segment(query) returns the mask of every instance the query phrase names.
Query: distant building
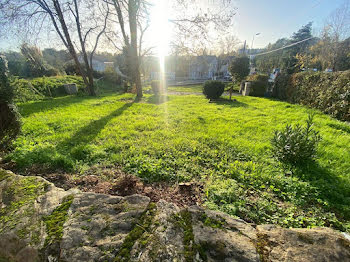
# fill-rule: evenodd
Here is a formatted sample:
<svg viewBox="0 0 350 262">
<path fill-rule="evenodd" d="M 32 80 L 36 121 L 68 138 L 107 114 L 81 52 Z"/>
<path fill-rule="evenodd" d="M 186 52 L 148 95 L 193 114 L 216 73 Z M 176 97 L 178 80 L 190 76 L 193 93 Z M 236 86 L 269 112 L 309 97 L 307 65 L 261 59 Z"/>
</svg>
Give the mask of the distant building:
<svg viewBox="0 0 350 262">
<path fill-rule="evenodd" d="M 193 80 L 202 79 L 213 79 L 217 72 L 218 68 L 218 60 L 216 56 L 198 56 L 192 58 L 189 68 L 189 79 Z"/>
<path fill-rule="evenodd" d="M 162 80 L 160 79 L 164 76 L 161 76 L 160 72 L 151 72 L 150 75 L 150 80 Z M 175 72 L 166 72 L 164 77 L 165 77 L 166 80 L 175 80 Z"/>
<path fill-rule="evenodd" d="M 99 72 L 103 72 L 108 68 L 114 68 L 114 62 L 108 61 L 102 58 L 97 57 L 93 57 L 92 62 L 92 66 L 93 70 Z M 80 55 L 78 59 L 80 63 L 84 63 L 82 55 L 81 57 Z M 90 63 L 90 60 L 89 61 Z"/>
<path fill-rule="evenodd" d="M 180 81 L 193 80 L 224 79 L 229 79 L 231 76 L 229 70 L 229 66 L 234 57 L 235 56 L 220 56 L 220 57 L 209 55 L 203 55 L 201 56 L 170 56 L 165 58 L 165 78 L 168 80 Z M 145 80 L 159 80 L 160 76 L 159 69 L 159 62 L 157 57 L 150 56 L 143 58 L 141 69 Z"/>
</svg>

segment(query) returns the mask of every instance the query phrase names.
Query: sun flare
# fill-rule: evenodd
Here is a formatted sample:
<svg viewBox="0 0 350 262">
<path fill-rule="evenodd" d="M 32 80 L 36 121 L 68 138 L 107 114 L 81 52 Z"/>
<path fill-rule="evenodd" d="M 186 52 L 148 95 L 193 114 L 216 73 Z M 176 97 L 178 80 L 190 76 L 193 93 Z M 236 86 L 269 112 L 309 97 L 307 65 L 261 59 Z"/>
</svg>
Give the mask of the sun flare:
<svg viewBox="0 0 350 262">
<path fill-rule="evenodd" d="M 164 57 L 167 55 L 169 48 L 169 43 L 170 33 L 168 17 L 168 6 L 167 1 L 156 1 L 153 8 L 151 15 L 151 22 L 153 29 L 151 33 L 151 37 L 155 42 L 157 49 L 157 53 L 159 57 Z"/>
<path fill-rule="evenodd" d="M 166 73 L 165 62 L 165 58 L 169 51 L 169 46 L 170 32 L 169 21 L 168 6 L 167 1 L 164 0 L 160 1 L 155 1 L 153 9 L 151 13 L 151 24 L 152 28 L 151 33 L 151 37 L 156 47 L 156 50 L 159 61 L 159 75 L 160 87 L 162 90 L 163 95 L 159 97 L 161 103 L 166 102 L 167 92 L 166 85 L 167 87 L 166 78 L 167 80 Z M 164 106 L 164 117 L 167 127 L 168 125 L 168 111 L 166 103 Z"/>
</svg>

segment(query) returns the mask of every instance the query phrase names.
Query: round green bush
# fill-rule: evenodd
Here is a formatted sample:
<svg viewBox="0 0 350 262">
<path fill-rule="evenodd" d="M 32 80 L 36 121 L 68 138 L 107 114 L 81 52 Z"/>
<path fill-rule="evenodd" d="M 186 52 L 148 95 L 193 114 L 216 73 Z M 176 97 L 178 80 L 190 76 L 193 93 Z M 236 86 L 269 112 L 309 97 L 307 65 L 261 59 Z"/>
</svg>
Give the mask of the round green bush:
<svg viewBox="0 0 350 262">
<path fill-rule="evenodd" d="M 217 99 L 223 94 L 225 86 L 225 83 L 224 83 L 220 81 L 208 81 L 204 83 L 203 88 L 203 94 L 209 99 Z"/>
</svg>

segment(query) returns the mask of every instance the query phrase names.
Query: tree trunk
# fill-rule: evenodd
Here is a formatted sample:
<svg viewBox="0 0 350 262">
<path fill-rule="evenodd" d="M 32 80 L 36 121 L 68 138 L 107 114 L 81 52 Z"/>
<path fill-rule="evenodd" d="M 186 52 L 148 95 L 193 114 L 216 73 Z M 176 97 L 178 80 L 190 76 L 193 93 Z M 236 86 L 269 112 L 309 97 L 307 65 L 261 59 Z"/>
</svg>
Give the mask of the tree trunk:
<svg viewBox="0 0 350 262">
<path fill-rule="evenodd" d="M 130 37 L 130 57 L 131 61 L 130 62 L 132 74 L 132 78 L 134 83 L 136 87 L 137 95 L 137 99 L 141 99 L 143 95 L 142 88 L 140 72 L 140 63 L 138 54 L 137 27 L 137 15 L 139 8 L 140 4 L 140 0 L 129 0 L 129 4 L 128 9 L 129 15 Z"/>
<path fill-rule="evenodd" d="M 89 64 L 88 57 L 84 46 L 82 49 L 82 50 L 84 62 L 87 68 L 87 71 L 86 69 L 88 83 L 87 84 L 87 90 L 90 96 L 96 96 L 96 93 L 94 89 L 94 84 L 93 73 L 92 64 Z"/>
<path fill-rule="evenodd" d="M 84 61 L 86 68 L 87 77 L 88 81 L 87 89 L 90 96 L 96 96 L 96 94 L 94 88 L 93 70 L 92 63 L 92 58 L 90 61 L 91 62 L 89 65 L 89 61 L 88 57 L 85 46 L 85 42 L 82 35 L 81 28 L 79 12 L 77 0 L 74 0 L 75 12 L 75 19 L 79 38 Z"/>
<path fill-rule="evenodd" d="M 60 3 L 56 0 L 52 2 L 54 3 L 54 7 L 57 13 L 64 35 L 66 39 L 67 40 L 63 42 L 68 46 L 66 46 L 74 61 L 77 69 L 79 73 L 82 77 L 88 93 L 90 94 L 88 95 L 95 95 L 95 93 L 93 89 L 93 76 L 92 78 L 92 82 L 88 80 L 91 80 L 87 78 L 89 77 L 90 79 L 90 75 L 87 76 L 80 64 L 77 53 L 76 52 L 73 44 L 66 24 L 64 18 L 63 13 L 61 9 Z"/>
</svg>

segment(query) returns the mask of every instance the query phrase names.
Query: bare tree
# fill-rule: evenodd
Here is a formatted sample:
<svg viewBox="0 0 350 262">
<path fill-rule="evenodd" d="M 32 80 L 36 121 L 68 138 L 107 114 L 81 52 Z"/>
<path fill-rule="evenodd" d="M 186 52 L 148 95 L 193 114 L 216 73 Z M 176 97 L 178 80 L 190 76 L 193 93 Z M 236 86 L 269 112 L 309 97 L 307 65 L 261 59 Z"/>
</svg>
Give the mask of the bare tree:
<svg viewBox="0 0 350 262">
<path fill-rule="evenodd" d="M 88 92 L 91 95 L 96 95 L 94 88 L 92 61 L 93 56 L 96 51 L 99 41 L 102 35 L 106 30 L 109 13 L 108 5 L 101 2 L 96 2 L 92 0 L 83 1 L 81 0 L 0 0 L 0 11 L 1 24 L 4 30 L 9 24 L 12 28 L 14 24 L 25 26 L 28 31 L 35 30 L 39 33 L 43 27 L 53 28 L 72 57 L 79 73 L 82 76 Z M 81 53 L 83 58 L 81 64 L 78 54 Z M 79 44 L 77 46 L 74 39 L 78 39 Z M 88 48 L 91 48 L 90 53 L 88 56 Z M 102 21 L 99 17 L 103 17 Z"/>
<path fill-rule="evenodd" d="M 339 42 L 349 37 L 350 35 L 350 0 L 345 0 L 341 6 L 332 12 L 332 13 L 329 17 L 326 22 L 325 27 L 327 29 L 328 33 L 334 40 Z"/>
<path fill-rule="evenodd" d="M 311 51 L 315 53 L 318 57 L 324 67 L 327 65 L 333 69 L 334 71 L 338 70 L 338 64 L 339 58 L 342 54 L 341 42 L 350 36 L 350 0 L 345 0 L 343 4 L 338 8 L 334 10 L 326 21 L 324 28 L 322 32 L 321 41 L 314 46 Z"/>
<path fill-rule="evenodd" d="M 214 47 L 217 51 L 216 53 L 219 55 L 224 56 L 231 55 L 231 56 L 237 51 L 237 47 L 242 43 L 236 36 L 232 35 L 226 35 L 224 36 L 219 38 L 218 43 L 218 45 Z"/>
<path fill-rule="evenodd" d="M 192 55 L 197 55 L 202 53 L 206 50 L 211 50 L 217 48 L 217 39 L 224 35 L 230 34 L 230 30 L 232 29 L 233 19 L 236 13 L 236 9 L 230 0 L 214 0 L 210 1 L 192 0 L 177 0 L 173 2 L 172 10 L 173 17 L 168 20 L 174 25 L 174 35 L 175 35 L 172 46 L 183 53 L 186 52 Z"/>
<path fill-rule="evenodd" d="M 215 0 L 217 7 L 212 10 L 209 8 L 205 10 L 198 8 L 203 1 L 195 0 L 175 0 L 173 4 L 171 13 L 176 15 L 168 20 L 174 25 L 173 29 L 176 35 L 176 40 L 171 45 L 176 48 L 179 55 L 183 53 L 190 53 L 190 49 L 196 49 L 202 52 L 206 50 L 206 44 L 211 40 L 210 33 L 214 31 L 221 33 L 230 27 L 233 17 L 235 13 L 235 9 L 228 6 L 230 1 Z M 143 57 L 152 51 L 152 47 L 146 48 L 142 48 L 143 38 L 149 26 L 148 22 L 149 14 L 149 10 L 152 6 L 148 0 L 103 0 L 113 7 L 118 25 L 117 31 L 122 35 L 123 43 L 127 51 L 128 58 L 132 82 L 135 84 L 138 98 L 142 98 L 142 90 L 140 72 L 140 67 Z M 117 43 L 113 45 L 121 50 Z M 187 11 L 192 9 L 192 13 Z M 192 43 L 191 47 L 188 42 Z"/>
<path fill-rule="evenodd" d="M 113 8 L 114 14 L 116 17 L 117 27 L 116 32 L 120 32 L 123 40 L 121 49 L 115 42 L 113 36 L 109 38 L 116 48 L 120 50 L 126 49 L 127 62 L 130 69 L 130 76 L 129 76 L 136 88 L 137 94 L 137 98 L 139 99 L 143 97 L 141 78 L 140 69 L 141 61 L 141 57 L 147 54 L 150 50 L 146 51 L 146 53 L 142 53 L 142 44 L 144 35 L 149 26 L 148 20 L 149 14 L 148 12 L 149 4 L 146 0 L 104 0 L 104 2 L 108 4 Z M 118 34 L 114 34 L 115 37 Z"/>
</svg>

